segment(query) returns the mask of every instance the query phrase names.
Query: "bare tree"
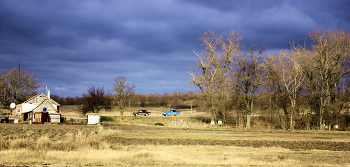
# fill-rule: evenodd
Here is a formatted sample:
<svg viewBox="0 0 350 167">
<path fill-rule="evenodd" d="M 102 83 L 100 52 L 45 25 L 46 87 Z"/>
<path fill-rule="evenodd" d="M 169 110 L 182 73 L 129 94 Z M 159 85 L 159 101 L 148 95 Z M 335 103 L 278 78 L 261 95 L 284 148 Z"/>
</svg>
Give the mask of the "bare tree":
<svg viewBox="0 0 350 167">
<path fill-rule="evenodd" d="M 322 129 L 324 128 L 323 123 L 323 115 L 325 111 L 329 106 L 332 92 L 337 84 L 341 83 L 341 79 L 350 72 L 348 67 L 349 63 L 350 49 L 350 34 L 340 30 L 334 32 L 330 30 L 325 32 L 321 30 L 317 29 L 309 34 L 314 43 L 312 46 L 310 51 L 305 48 L 299 49 L 302 51 L 304 59 L 302 66 L 306 78 L 305 80 L 305 85 L 310 93 L 314 94 L 318 100 L 319 112 L 318 110 L 319 118 L 319 128 Z"/>
<path fill-rule="evenodd" d="M 283 68 L 284 64 L 280 60 L 278 56 L 273 54 L 268 54 L 266 58 L 265 56 L 264 63 L 264 76 L 263 85 L 266 90 L 267 88 L 267 91 L 272 92 L 270 99 L 270 110 L 274 110 L 276 111 L 271 113 L 276 113 L 278 117 L 278 126 L 281 128 L 285 129 L 286 127 L 285 128 L 286 123 L 282 120 L 281 116 L 280 109 L 283 109 L 284 113 L 284 115 L 288 115 L 287 106 L 287 96 L 288 96 L 285 91 L 284 86 L 282 82 L 282 76 L 281 69 Z M 270 114 L 272 118 L 274 114 Z M 288 120 L 285 121 L 288 122 Z M 273 107 L 274 109 L 271 108 Z"/>
<path fill-rule="evenodd" d="M 110 95 L 105 92 L 103 87 L 101 88 L 96 88 L 93 86 L 91 86 L 91 87 L 87 89 L 87 94 L 84 93 L 82 99 L 83 100 L 82 113 L 85 114 L 89 112 L 96 113 L 101 112 L 99 111 L 103 109 L 106 110 L 111 110 L 113 105 L 112 104 L 112 100 L 111 95 Z"/>
<path fill-rule="evenodd" d="M 14 102 L 18 103 L 19 102 L 27 98 L 27 96 L 32 94 L 35 93 L 35 89 L 39 87 L 40 85 L 38 82 L 39 78 L 34 72 L 27 70 L 21 70 L 18 68 L 11 68 L 4 72 L 5 73 L 0 73 L 0 91 L 1 95 L 0 100 L 0 106 L 5 103 Z"/>
<path fill-rule="evenodd" d="M 278 78 L 281 80 L 277 81 L 281 84 L 283 90 L 286 94 L 290 102 L 290 109 L 289 113 L 290 123 L 290 129 L 292 130 L 294 129 L 293 118 L 294 113 L 296 112 L 298 95 L 303 85 L 302 84 L 304 75 L 303 75 L 301 66 L 300 65 L 300 52 L 295 48 L 291 48 L 293 49 L 293 51 L 289 53 L 286 51 L 279 51 L 278 56 L 276 56 L 275 60 L 278 60 L 273 64 L 268 64 L 271 66 L 275 66 L 280 68 L 278 72 Z"/>
<path fill-rule="evenodd" d="M 7 85 L 7 81 L 5 73 L 0 73 L 0 108 L 5 104 L 3 103 L 9 102 L 7 101 L 11 99 L 11 97 L 9 91 L 9 86 Z"/>
<path fill-rule="evenodd" d="M 117 99 L 116 100 L 118 107 L 122 116 L 123 116 L 124 110 L 125 107 L 128 101 L 130 102 L 131 99 L 134 94 L 134 88 L 137 87 L 133 84 L 131 84 L 127 83 L 126 78 L 127 77 L 121 76 L 120 76 L 115 79 L 114 90 L 112 91 L 116 92 Z"/>
<path fill-rule="evenodd" d="M 231 77 L 230 77 L 233 73 L 233 60 L 234 54 L 239 53 L 240 49 L 240 41 L 242 40 L 242 36 L 234 31 L 227 33 L 225 37 L 215 34 L 213 30 L 205 33 L 199 38 L 203 41 L 204 49 L 201 53 L 195 53 L 199 59 L 196 63 L 196 67 L 190 72 L 191 77 L 190 82 L 198 87 L 206 100 L 206 104 L 212 116 L 212 120 L 215 121 L 220 120 L 225 121 L 226 117 L 226 110 L 225 105 L 229 100 L 229 94 L 231 90 L 232 84 Z"/>
<path fill-rule="evenodd" d="M 341 82 L 335 85 L 335 90 L 332 92 L 331 97 L 329 109 L 329 111 L 326 110 L 325 117 L 326 117 L 325 120 L 326 126 L 327 124 L 330 130 L 332 124 L 335 125 L 337 125 L 341 114 L 341 111 L 345 108 L 345 104 L 349 101 L 350 97 L 350 80 L 349 75 L 345 75 Z"/>
<path fill-rule="evenodd" d="M 237 90 L 242 93 L 244 97 L 243 97 L 245 113 L 246 117 L 246 128 L 250 128 L 251 125 L 250 120 L 251 115 L 253 111 L 254 102 L 258 89 L 262 83 L 263 68 L 262 67 L 260 62 L 259 61 L 260 57 L 259 56 L 265 52 L 264 48 L 261 48 L 257 51 L 255 47 L 251 47 L 253 48 L 250 48 L 248 53 L 240 55 L 239 55 L 235 61 L 236 69 L 235 74 L 233 77 L 234 82 L 235 80 Z"/>
</svg>

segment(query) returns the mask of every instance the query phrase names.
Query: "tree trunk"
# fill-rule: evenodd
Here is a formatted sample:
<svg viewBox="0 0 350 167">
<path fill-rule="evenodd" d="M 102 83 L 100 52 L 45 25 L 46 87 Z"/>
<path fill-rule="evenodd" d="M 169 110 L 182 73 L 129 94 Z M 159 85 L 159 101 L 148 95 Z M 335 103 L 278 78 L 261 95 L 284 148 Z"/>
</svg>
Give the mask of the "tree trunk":
<svg viewBox="0 0 350 167">
<path fill-rule="evenodd" d="M 253 106 L 253 102 L 252 98 L 248 98 L 246 104 L 247 115 L 246 118 L 247 116 L 246 128 L 250 129 L 251 127 L 251 117 Z"/>
<path fill-rule="evenodd" d="M 291 106 L 290 121 L 290 130 L 294 130 L 293 120 L 293 116 L 296 106 L 296 100 L 295 99 L 291 99 Z"/>
<path fill-rule="evenodd" d="M 320 107 L 319 116 L 319 129 L 322 130 L 324 129 L 323 122 L 323 106 Z"/>
<path fill-rule="evenodd" d="M 294 130 L 293 121 L 293 112 L 291 112 L 290 117 L 290 130 Z"/>
<path fill-rule="evenodd" d="M 251 113 L 247 113 L 246 118 L 247 118 L 246 122 L 247 120 L 246 124 L 246 128 L 250 129 L 251 125 L 251 120 L 250 122 L 251 118 Z"/>
</svg>

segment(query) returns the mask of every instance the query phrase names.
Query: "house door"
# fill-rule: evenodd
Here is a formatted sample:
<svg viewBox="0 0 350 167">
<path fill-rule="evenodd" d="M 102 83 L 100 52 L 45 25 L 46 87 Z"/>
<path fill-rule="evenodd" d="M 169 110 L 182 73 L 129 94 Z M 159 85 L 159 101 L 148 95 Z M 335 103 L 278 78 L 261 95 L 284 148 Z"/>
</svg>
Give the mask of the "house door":
<svg viewBox="0 0 350 167">
<path fill-rule="evenodd" d="M 28 114 L 30 113 L 26 112 L 28 113 L 23 113 L 23 121 L 28 121 Z"/>
</svg>

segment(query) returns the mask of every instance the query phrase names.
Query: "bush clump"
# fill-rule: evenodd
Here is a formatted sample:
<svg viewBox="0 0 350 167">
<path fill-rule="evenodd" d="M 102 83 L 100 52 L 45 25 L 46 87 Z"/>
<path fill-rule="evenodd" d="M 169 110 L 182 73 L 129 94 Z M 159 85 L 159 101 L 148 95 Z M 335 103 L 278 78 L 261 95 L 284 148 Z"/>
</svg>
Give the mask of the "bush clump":
<svg viewBox="0 0 350 167">
<path fill-rule="evenodd" d="M 69 132 L 63 135 L 58 138 L 53 138 L 47 135 L 44 135 L 37 138 L 32 138 L 31 136 L 21 137 L 11 139 L 0 136 L 0 150 L 12 149 L 16 150 L 21 149 L 29 149 L 35 151 L 44 151 L 49 150 L 64 151 L 74 151 L 82 149 L 105 149 L 110 147 L 108 143 L 103 140 L 104 136 L 112 134 L 111 130 L 104 130 L 103 127 L 99 127 L 92 131 L 88 131 L 78 130 L 74 132 Z"/>
</svg>

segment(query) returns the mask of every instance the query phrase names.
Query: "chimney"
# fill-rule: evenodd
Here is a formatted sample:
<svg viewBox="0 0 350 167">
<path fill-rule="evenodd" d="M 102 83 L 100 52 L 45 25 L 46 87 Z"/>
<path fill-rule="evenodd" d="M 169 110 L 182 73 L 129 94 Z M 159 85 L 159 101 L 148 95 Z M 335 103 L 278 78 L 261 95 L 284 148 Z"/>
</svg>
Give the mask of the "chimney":
<svg viewBox="0 0 350 167">
<path fill-rule="evenodd" d="M 49 99 L 50 99 L 50 91 L 46 85 L 46 94 Z"/>
<path fill-rule="evenodd" d="M 50 100 L 50 90 L 47 90 L 47 96 Z"/>
</svg>

